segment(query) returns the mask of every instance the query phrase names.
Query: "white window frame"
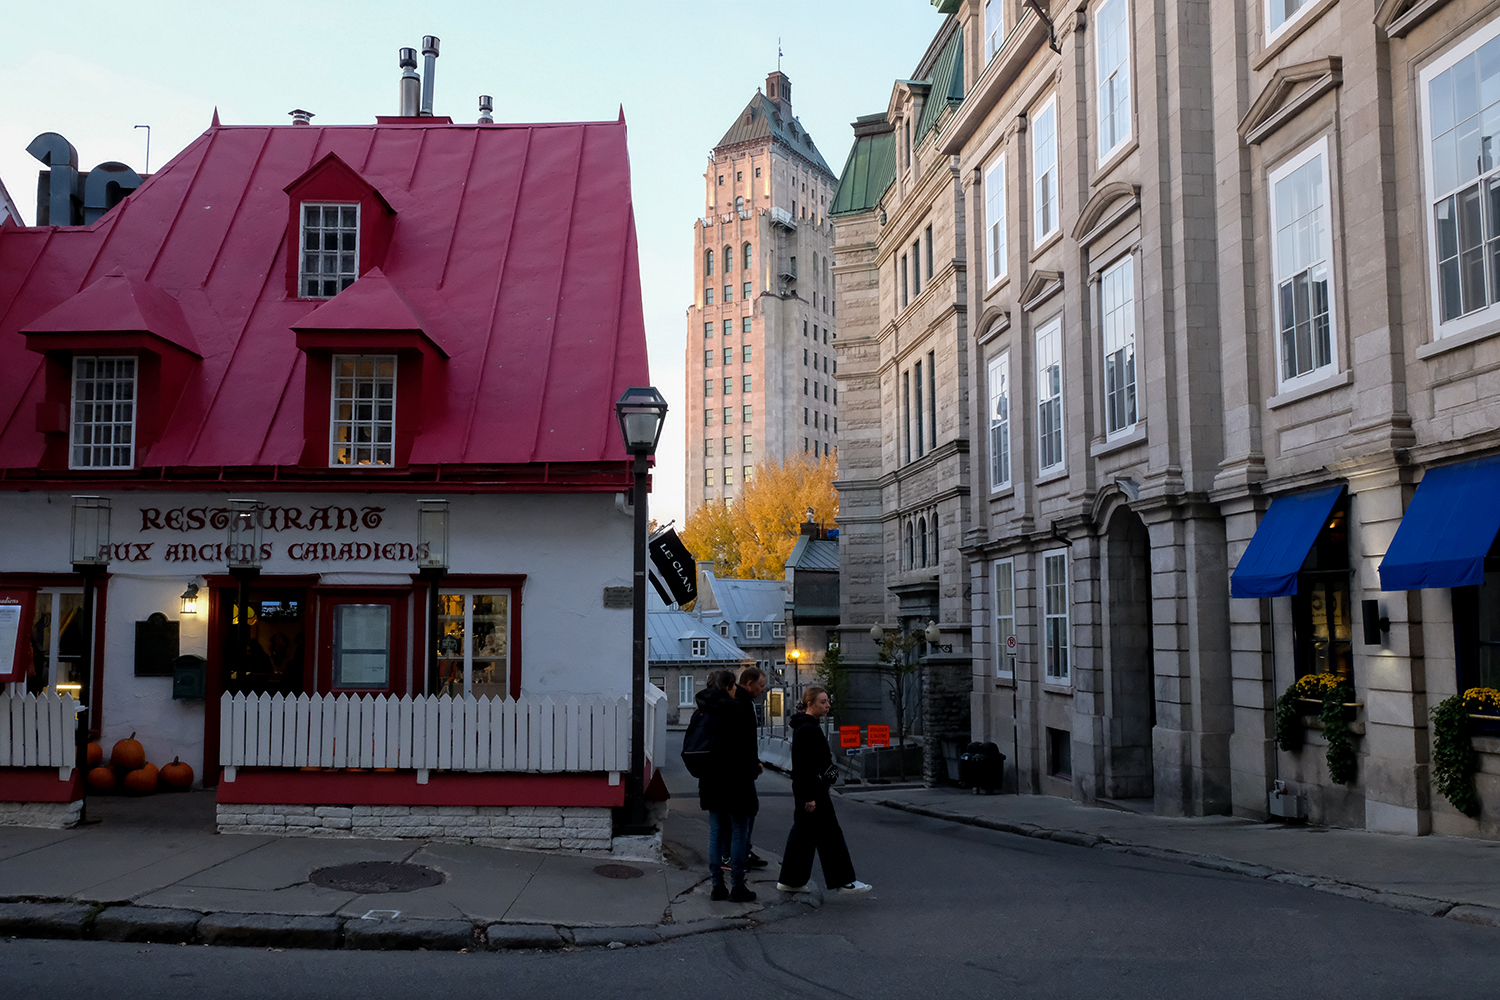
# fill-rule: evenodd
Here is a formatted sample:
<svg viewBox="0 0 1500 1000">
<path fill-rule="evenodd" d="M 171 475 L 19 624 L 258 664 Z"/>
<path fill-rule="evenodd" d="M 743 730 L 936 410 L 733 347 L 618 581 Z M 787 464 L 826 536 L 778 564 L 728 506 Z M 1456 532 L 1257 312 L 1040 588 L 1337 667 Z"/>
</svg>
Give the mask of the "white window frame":
<svg viewBox="0 0 1500 1000">
<path fill-rule="evenodd" d="M 704 638 L 693 638 L 691 641 L 691 655 L 695 657 L 706 657 L 708 653 L 708 639 Z"/>
<path fill-rule="evenodd" d="M 1048 475 L 1066 468 L 1066 436 L 1064 432 L 1062 349 L 1062 322 L 1060 316 L 1039 327 L 1036 337 L 1038 468 L 1040 474 Z M 1055 460 L 1048 464 L 1047 459 L 1054 443 L 1047 440 L 1049 435 L 1047 413 L 1049 406 L 1055 415 L 1052 424 L 1051 436 L 1055 436 Z"/>
<path fill-rule="evenodd" d="M 1039 246 L 1059 230 L 1059 200 L 1056 96 L 1051 95 L 1031 118 L 1029 130 L 1032 138 L 1031 170 L 1033 186 L 1033 246 Z M 1040 193 L 1044 186 L 1050 195 L 1045 201 Z M 1038 165 L 1045 162 L 1045 166 L 1039 174 Z"/>
<path fill-rule="evenodd" d="M 988 287 L 994 287 L 1008 274 L 1005 189 L 1005 158 L 1002 154 L 984 174 L 985 242 L 985 258 Z"/>
<path fill-rule="evenodd" d="M 1277 384 L 1283 392 L 1321 381 L 1339 370 L 1337 299 L 1332 239 L 1330 172 L 1328 139 L 1324 136 L 1268 173 L 1267 198 L 1270 225 L 1272 268 L 1272 308 Z M 1313 274 L 1319 267 L 1327 277 L 1327 302 L 1328 360 L 1296 375 L 1286 377 L 1286 360 L 1282 326 L 1282 285 L 1303 273 Z M 1321 233 L 1316 250 L 1322 255 L 1300 272 L 1283 275 L 1283 268 L 1291 266 L 1284 258 L 1280 228 L 1290 220 L 1279 219 L 1277 209 L 1278 185 L 1315 159 L 1320 161 L 1319 180 L 1322 189 Z"/>
<path fill-rule="evenodd" d="M 986 0 L 982 14 L 985 34 L 985 63 L 987 64 L 1003 46 L 1005 38 L 1004 9 L 1006 5 L 1004 0 Z"/>
<path fill-rule="evenodd" d="M 69 444 L 69 469 L 134 469 L 137 418 L 139 407 L 139 358 L 132 355 L 88 355 L 73 357 L 70 397 Z M 100 365 L 110 364 L 115 373 L 105 377 L 99 373 Z M 118 369 L 128 361 L 129 378 L 118 375 Z M 128 398 L 119 398 L 119 389 L 128 382 Z M 91 365 L 94 372 L 86 377 L 81 373 Z M 100 419 L 101 410 L 107 410 L 107 419 Z M 110 440 L 98 441 L 101 431 Z M 106 387 L 109 391 L 102 397 L 98 392 Z"/>
<path fill-rule="evenodd" d="M 463 681 L 461 695 L 473 694 L 475 655 L 473 638 L 476 634 L 474 619 L 474 597 L 505 595 L 504 657 L 496 657 L 479 654 L 481 663 L 492 663 L 503 668 L 502 690 L 508 695 L 511 685 L 513 641 L 517 605 L 515 587 L 450 588 L 439 586 L 438 594 L 443 597 L 460 597 L 463 601 L 463 613 L 461 617 L 461 655 L 463 663 Z M 440 632 L 439 643 L 444 638 Z"/>
<path fill-rule="evenodd" d="M 1500 180 L 1500 162 L 1493 168 L 1467 181 L 1454 190 L 1436 191 L 1437 174 L 1432 152 L 1433 148 L 1431 94 L 1433 81 L 1500 35 L 1500 18 L 1496 18 L 1468 35 L 1451 50 L 1422 69 L 1419 74 L 1421 132 L 1428 262 L 1433 339 L 1437 340 L 1464 333 L 1480 326 L 1493 323 L 1500 314 L 1500 274 L 1493 274 L 1486 304 L 1445 321 L 1442 317 L 1442 286 L 1439 265 L 1435 210 L 1437 203 L 1477 185 L 1482 193 L 1487 180 Z M 1489 241 L 1481 238 L 1481 257 L 1485 256 L 1484 245 Z"/>
<path fill-rule="evenodd" d="M 772 622 L 772 638 L 782 639 L 785 638 L 785 622 Z"/>
<path fill-rule="evenodd" d="M 1009 351 L 1005 350 L 991 359 L 988 368 L 990 488 L 993 493 L 1011 487 L 1012 471 L 1012 455 L 1010 429 L 1010 401 L 1011 387 L 1009 375 Z"/>
<path fill-rule="evenodd" d="M 1316 4 L 1316 0 L 1302 0 L 1299 8 L 1290 15 L 1285 17 L 1279 24 L 1273 24 L 1272 6 L 1277 4 L 1279 0 L 1265 0 L 1263 7 L 1263 13 L 1265 20 L 1264 44 L 1268 46 L 1292 25 L 1302 18 L 1310 8 Z M 1280 4 L 1284 12 L 1284 0 Z"/>
<path fill-rule="evenodd" d="M 748 622 L 744 624 L 745 637 L 748 639 L 759 639 L 761 636 L 761 623 L 757 622 Z"/>
<path fill-rule="evenodd" d="M 336 202 L 303 202 L 299 210 L 298 297 L 304 299 L 330 299 L 350 285 L 359 277 L 360 207 L 358 203 Z M 309 235 L 308 210 L 316 208 L 320 210 L 339 209 L 339 223 L 332 231 L 339 236 L 339 248 L 332 251 L 322 248 L 313 249 L 308 246 Z M 332 278 L 339 288 L 331 293 L 321 285 L 325 271 L 320 267 L 315 276 L 307 270 L 311 255 L 315 255 L 320 264 L 326 262 L 329 254 L 337 254 L 339 267 Z M 353 209 L 354 221 L 352 228 L 354 248 L 351 255 L 344 247 L 343 235 L 351 230 L 344 222 L 344 209 Z M 316 295 L 309 291 L 306 283 L 310 278 L 321 283 Z M 330 229 L 321 220 L 317 230 L 322 235 Z M 353 260 L 345 261 L 345 256 L 350 256 Z"/>
<path fill-rule="evenodd" d="M 1140 410 L 1138 370 L 1136 359 L 1136 304 L 1134 254 L 1128 253 L 1101 273 L 1099 285 L 1102 403 L 1107 440 L 1128 434 L 1137 426 Z M 1112 403 L 1116 393 L 1123 397 L 1121 404 L 1124 411 L 1118 424 Z M 1115 387 L 1110 376 L 1118 368 L 1123 368 L 1125 373 Z"/>
<path fill-rule="evenodd" d="M 1096 98 L 1096 116 L 1099 164 L 1103 165 L 1130 140 L 1133 133 L 1133 102 L 1131 92 L 1131 17 L 1130 0 L 1104 0 L 1095 9 L 1093 21 L 1095 46 Z M 1106 9 L 1118 8 L 1122 11 L 1118 40 L 1107 34 Z M 1116 39 L 1120 47 L 1118 57 L 1112 59 L 1113 65 L 1106 65 L 1106 43 Z M 1111 91 L 1115 98 L 1113 106 L 1107 105 L 1107 96 Z M 1106 122 L 1114 124 L 1112 129 L 1106 127 Z M 1106 145 L 1112 133 L 1113 141 Z"/>
<path fill-rule="evenodd" d="M 679 674 L 678 681 L 678 707 L 695 706 L 694 689 L 694 674 Z"/>
<path fill-rule="evenodd" d="M 995 667 L 995 677 L 1005 679 L 1013 679 L 1015 675 L 1015 650 L 1007 647 L 1007 637 L 1015 637 L 1015 600 L 1014 559 L 1002 559 L 994 562 L 991 575 L 994 625 Z"/>
<path fill-rule="evenodd" d="M 334 468 L 387 467 L 394 465 L 397 394 L 399 363 L 397 355 L 370 354 L 366 355 L 334 355 L 332 359 L 329 437 L 329 467 Z M 356 407 L 361 399 L 359 392 L 362 387 L 369 386 L 376 393 L 369 398 L 373 408 L 379 404 L 378 388 L 388 384 L 390 388 L 390 410 L 388 418 L 382 419 L 374 412 L 366 419 L 361 419 L 356 409 L 352 409 L 348 419 L 342 419 L 339 412 L 341 398 L 352 400 L 351 406 Z M 359 373 L 358 366 L 366 361 L 377 365 L 390 362 L 390 377 L 375 374 L 367 376 Z M 366 443 L 355 440 L 356 431 L 370 431 L 369 447 L 371 451 L 371 461 L 359 461 L 359 446 Z M 352 361 L 356 367 L 354 376 L 344 377 L 340 374 L 341 365 Z M 351 396 L 340 397 L 341 382 L 350 382 Z M 339 437 L 341 427 L 349 429 L 351 438 L 342 442 Z M 340 449 L 350 451 L 350 461 L 340 461 Z M 383 443 L 379 439 L 381 429 L 389 432 L 389 439 Z M 377 460 L 382 449 L 388 453 L 384 461 Z"/>
<path fill-rule="evenodd" d="M 1067 549 L 1055 549 L 1042 552 L 1042 581 L 1040 607 L 1043 625 L 1041 640 L 1044 680 L 1046 684 L 1071 685 L 1070 654 L 1070 605 Z"/>
</svg>

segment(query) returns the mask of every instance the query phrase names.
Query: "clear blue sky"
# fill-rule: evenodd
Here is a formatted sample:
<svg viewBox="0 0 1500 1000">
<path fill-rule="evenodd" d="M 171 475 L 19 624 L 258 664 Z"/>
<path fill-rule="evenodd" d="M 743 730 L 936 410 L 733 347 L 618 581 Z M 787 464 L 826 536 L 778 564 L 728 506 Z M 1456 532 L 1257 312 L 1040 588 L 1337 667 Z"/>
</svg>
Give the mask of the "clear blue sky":
<svg viewBox="0 0 1500 1000">
<path fill-rule="evenodd" d="M 892 82 L 910 74 L 942 20 L 927 0 L 759 0 L 576 0 L 566 3 L 257 2 L 156 0 L 131 7 L 85 0 L 68 4 L 12 3 L 5 12 L 12 96 L 0 124 L 0 176 L 28 222 L 34 222 L 37 163 L 24 150 L 44 130 L 60 132 L 78 148 L 82 169 L 113 159 L 145 171 L 145 123 L 152 124 L 151 165 L 156 169 L 206 128 L 216 105 L 225 124 L 285 123 L 292 107 L 315 111 L 315 124 L 365 123 L 397 111 L 398 47 L 419 47 L 424 33 L 441 37 L 434 110 L 462 122 L 476 119 L 478 94 L 492 94 L 500 121 L 613 120 L 623 103 L 628 123 L 652 378 L 672 405 L 659 453 L 652 515 L 683 521 L 684 313 L 692 294 L 692 221 L 702 214 L 702 177 L 706 155 L 776 64 L 778 37 L 784 54 L 780 65 L 793 82 L 794 110 L 836 173 L 843 167 L 855 116 L 885 110 Z"/>
</svg>

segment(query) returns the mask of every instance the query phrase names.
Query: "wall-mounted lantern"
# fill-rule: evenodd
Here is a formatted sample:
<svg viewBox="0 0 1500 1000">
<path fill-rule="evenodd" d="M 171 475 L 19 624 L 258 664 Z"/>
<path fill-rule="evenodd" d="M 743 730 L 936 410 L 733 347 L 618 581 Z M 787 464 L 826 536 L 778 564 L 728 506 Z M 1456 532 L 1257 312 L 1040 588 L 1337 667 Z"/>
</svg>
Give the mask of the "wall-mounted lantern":
<svg viewBox="0 0 1500 1000">
<path fill-rule="evenodd" d="M 195 580 L 188 584 L 187 588 L 180 597 L 180 610 L 182 615 L 197 615 L 197 610 L 199 587 Z"/>
</svg>

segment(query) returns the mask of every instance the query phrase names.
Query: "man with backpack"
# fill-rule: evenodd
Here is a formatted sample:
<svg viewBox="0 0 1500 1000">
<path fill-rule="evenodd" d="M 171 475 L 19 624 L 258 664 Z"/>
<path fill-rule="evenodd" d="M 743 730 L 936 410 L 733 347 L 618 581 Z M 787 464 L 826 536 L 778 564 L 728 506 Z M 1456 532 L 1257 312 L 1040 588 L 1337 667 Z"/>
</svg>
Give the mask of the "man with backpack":
<svg viewBox="0 0 1500 1000">
<path fill-rule="evenodd" d="M 753 784 L 759 769 L 755 747 L 753 721 L 746 731 L 746 715 L 735 699 L 736 686 L 733 672 L 722 670 L 710 674 L 707 686 L 696 696 L 696 708 L 684 738 L 683 761 L 689 772 L 699 779 L 700 807 L 709 812 L 709 854 L 712 885 L 711 899 L 716 901 L 751 902 L 757 895 L 745 885 L 747 844 L 750 822 L 759 807 Z M 729 855 L 730 887 L 726 889 L 720 844 L 727 828 L 730 847 Z"/>
</svg>

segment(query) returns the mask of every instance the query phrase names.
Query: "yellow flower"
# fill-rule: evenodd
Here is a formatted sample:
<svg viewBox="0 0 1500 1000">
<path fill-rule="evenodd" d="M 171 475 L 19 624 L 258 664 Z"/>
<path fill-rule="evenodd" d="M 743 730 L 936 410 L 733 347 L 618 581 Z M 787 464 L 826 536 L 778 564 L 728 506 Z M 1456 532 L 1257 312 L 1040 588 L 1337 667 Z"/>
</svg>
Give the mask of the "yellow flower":
<svg viewBox="0 0 1500 1000">
<path fill-rule="evenodd" d="M 1500 690 L 1486 687 L 1469 688 L 1463 695 L 1464 706 L 1467 712 L 1487 714 L 1500 712 Z"/>
</svg>

